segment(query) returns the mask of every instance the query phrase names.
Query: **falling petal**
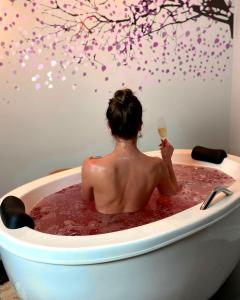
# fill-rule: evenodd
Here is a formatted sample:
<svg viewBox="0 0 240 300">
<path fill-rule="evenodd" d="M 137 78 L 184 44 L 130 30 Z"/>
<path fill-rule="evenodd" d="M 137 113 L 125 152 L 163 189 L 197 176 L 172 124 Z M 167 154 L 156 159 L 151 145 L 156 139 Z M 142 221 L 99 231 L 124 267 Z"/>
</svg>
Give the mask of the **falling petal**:
<svg viewBox="0 0 240 300">
<path fill-rule="evenodd" d="M 54 67 L 57 65 L 57 62 L 54 60 L 51 61 L 51 66 Z"/>
<path fill-rule="evenodd" d="M 41 88 L 41 84 L 40 83 L 36 83 L 35 85 L 35 89 L 38 90 L 42 89 Z"/>
<path fill-rule="evenodd" d="M 38 66 L 38 70 L 42 70 L 44 67 L 44 65 L 43 64 L 39 64 Z"/>
</svg>

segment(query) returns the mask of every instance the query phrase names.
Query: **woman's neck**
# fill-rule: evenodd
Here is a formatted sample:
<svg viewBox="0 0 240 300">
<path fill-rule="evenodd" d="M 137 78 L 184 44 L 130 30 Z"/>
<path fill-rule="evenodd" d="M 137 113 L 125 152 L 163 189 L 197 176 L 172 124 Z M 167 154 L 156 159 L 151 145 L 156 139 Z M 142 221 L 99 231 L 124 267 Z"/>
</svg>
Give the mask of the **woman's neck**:
<svg viewBox="0 0 240 300">
<path fill-rule="evenodd" d="M 118 155 L 131 156 L 136 154 L 140 152 L 139 151 L 137 147 L 137 138 L 125 140 L 126 139 L 116 138 L 116 142 L 114 150 L 114 153 Z"/>
</svg>

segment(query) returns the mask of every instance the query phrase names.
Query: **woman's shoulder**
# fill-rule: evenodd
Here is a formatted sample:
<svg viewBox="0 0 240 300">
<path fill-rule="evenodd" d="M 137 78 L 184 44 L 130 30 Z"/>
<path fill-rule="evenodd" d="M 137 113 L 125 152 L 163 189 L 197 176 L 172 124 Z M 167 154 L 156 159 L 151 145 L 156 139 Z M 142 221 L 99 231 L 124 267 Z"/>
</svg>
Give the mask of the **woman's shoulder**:
<svg viewBox="0 0 240 300">
<path fill-rule="evenodd" d="M 150 156 L 146 154 L 142 153 L 143 157 L 148 161 L 154 164 L 161 164 L 162 162 L 162 158 L 157 156 Z"/>
<path fill-rule="evenodd" d="M 110 155 L 106 155 L 104 156 L 90 156 L 84 159 L 82 167 L 83 167 L 83 171 L 86 170 L 90 171 L 92 170 L 96 171 L 95 168 L 96 167 L 104 166 L 108 165 L 109 161 L 110 159 L 111 161 L 111 157 Z"/>
<path fill-rule="evenodd" d="M 155 156 L 149 156 L 143 153 L 143 159 L 145 163 L 145 165 L 150 172 L 155 172 L 153 173 L 157 172 L 157 174 L 160 170 L 161 171 L 163 163 L 163 162 L 162 158 Z"/>
<path fill-rule="evenodd" d="M 89 171 L 91 168 L 93 166 L 98 162 L 96 161 L 100 159 L 100 157 L 98 156 L 89 156 L 85 158 L 82 165 L 83 172 L 85 171 Z"/>
</svg>

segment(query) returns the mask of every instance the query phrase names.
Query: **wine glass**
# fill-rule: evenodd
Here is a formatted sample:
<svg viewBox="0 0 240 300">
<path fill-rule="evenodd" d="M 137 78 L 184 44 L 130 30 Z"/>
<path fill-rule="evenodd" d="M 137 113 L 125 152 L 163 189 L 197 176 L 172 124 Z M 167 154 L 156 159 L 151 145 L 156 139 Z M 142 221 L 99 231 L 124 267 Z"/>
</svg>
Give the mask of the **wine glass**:
<svg viewBox="0 0 240 300">
<path fill-rule="evenodd" d="M 165 120 L 163 117 L 159 117 L 157 120 L 157 126 L 158 132 L 160 136 L 162 141 L 166 139 L 167 137 L 167 128 Z"/>
</svg>

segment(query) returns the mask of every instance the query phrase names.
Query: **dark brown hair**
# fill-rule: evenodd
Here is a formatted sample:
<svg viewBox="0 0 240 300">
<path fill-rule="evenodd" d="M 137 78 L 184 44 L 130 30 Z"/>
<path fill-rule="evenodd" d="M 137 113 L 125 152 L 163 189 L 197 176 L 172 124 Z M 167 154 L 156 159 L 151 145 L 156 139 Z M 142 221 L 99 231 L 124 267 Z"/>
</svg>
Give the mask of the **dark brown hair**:
<svg viewBox="0 0 240 300">
<path fill-rule="evenodd" d="M 136 138 L 142 124 L 142 106 L 140 102 L 130 89 L 125 89 L 116 91 L 113 98 L 109 100 L 109 104 L 108 108 L 106 112 L 106 116 L 113 136 L 118 137 L 125 139 L 129 139 Z"/>
</svg>

